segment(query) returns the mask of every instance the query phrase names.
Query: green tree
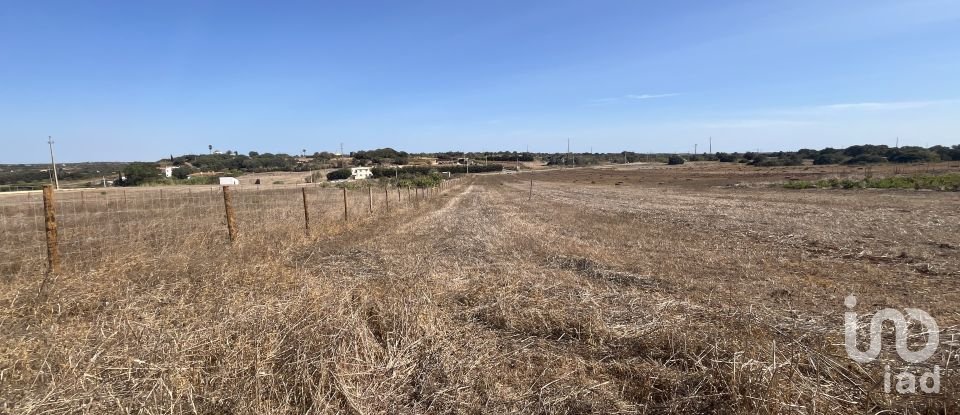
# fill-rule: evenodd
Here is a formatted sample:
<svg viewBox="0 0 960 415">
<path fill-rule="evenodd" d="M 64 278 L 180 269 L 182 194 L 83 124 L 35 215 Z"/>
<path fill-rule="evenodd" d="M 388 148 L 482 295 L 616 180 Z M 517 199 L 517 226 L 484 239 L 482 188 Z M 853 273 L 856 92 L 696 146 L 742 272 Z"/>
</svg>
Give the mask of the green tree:
<svg viewBox="0 0 960 415">
<path fill-rule="evenodd" d="M 172 173 L 173 178 L 177 179 L 182 180 L 188 179 L 193 170 L 186 166 L 182 166 L 173 170 Z"/>
<path fill-rule="evenodd" d="M 123 186 L 136 186 L 148 183 L 160 179 L 161 173 L 156 164 L 150 163 L 135 162 L 128 165 L 123 169 L 124 180 L 119 180 L 117 184 Z"/>
<path fill-rule="evenodd" d="M 669 156 L 667 164 L 670 165 L 679 165 L 684 164 L 685 161 L 681 156 L 677 155 L 672 155 L 670 156 Z"/>
</svg>

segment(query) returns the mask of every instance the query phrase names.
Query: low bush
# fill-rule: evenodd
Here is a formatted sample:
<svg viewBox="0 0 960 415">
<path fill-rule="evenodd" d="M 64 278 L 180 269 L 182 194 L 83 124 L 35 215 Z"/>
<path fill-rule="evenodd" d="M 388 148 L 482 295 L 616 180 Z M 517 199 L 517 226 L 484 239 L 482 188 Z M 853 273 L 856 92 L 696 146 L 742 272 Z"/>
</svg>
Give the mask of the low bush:
<svg viewBox="0 0 960 415">
<path fill-rule="evenodd" d="M 328 181 L 340 180 L 344 180 L 349 178 L 353 175 L 351 169 L 347 168 L 338 169 L 330 172 L 326 175 Z"/>
<path fill-rule="evenodd" d="M 879 178 L 866 178 L 861 180 L 853 179 L 842 179 L 834 178 L 811 181 L 796 180 L 783 183 L 783 188 L 792 189 L 828 188 L 855 189 L 867 188 L 882 189 L 913 189 L 918 190 L 923 189 L 941 191 L 960 191 L 960 174 L 953 174 L 935 175 L 894 176 Z"/>
</svg>

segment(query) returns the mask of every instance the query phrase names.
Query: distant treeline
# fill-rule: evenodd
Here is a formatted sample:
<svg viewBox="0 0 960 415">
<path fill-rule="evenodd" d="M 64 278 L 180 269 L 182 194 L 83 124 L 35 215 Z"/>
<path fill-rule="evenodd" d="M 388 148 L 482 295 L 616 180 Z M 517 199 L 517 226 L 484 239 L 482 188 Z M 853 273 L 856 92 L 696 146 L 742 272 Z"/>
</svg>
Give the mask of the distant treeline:
<svg viewBox="0 0 960 415">
<path fill-rule="evenodd" d="M 927 148 L 913 146 L 891 147 L 884 145 L 855 145 L 843 149 L 827 148 L 821 150 L 803 149 L 793 152 L 770 152 L 718 153 L 672 155 L 666 154 L 643 154 L 631 152 L 609 153 L 557 153 L 540 155 L 541 159 L 549 165 L 562 166 L 586 166 L 603 164 L 631 163 L 640 161 L 647 162 L 663 162 L 671 164 L 680 164 L 684 161 L 714 161 L 734 163 L 743 163 L 756 166 L 783 166 L 800 165 L 809 160 L 818 165 L 833 164 L 841 164 L 852 165 L 878 163 L 903 163 L 949 161 L 960 161 L 960 144 L 949 147 L 939 145 Z"/>
<path fill-rule="evenodd" d="M 230 150 L 222 154 L 192 154 L 166 158 L 155 163 L 75 163 L 58 165 L 58 176 L 61 181 L 97 180 L 106 175 L 108 179 L 117 179 L 121 170 L 129 180 L 117 182 L 123 186 L 164 180 L 158 168 L 162 164 L 178 166 L 174 179 L 185 180 L 194 172 L 219 172 L 225 175 L 278 171 L 312 171 L 353 166 L 374 166 L 374 177 L 384 177 L 394 174 L 393 170 L 383 166 L 408 165 L 412 159 L 427 157 L 445 161 L 467 158 L 473 162 L 492 161 L 501 163 L 487 166 L 479 164 L 470 166 L 470 172 L 498 171 L 518 161 L 529 162 L 539 160 L 551 166 L 582 166 L 642 162 L 659 162 L 677 164 L 687 161 L 713 161 L 748 164 L 758 166 L 781 166 L 798 165 L 809 159 L 815 164 L 840 164 L 901 163 L 947 161 L 960 161 L 960 145 L 924 147 L 891 147 L 884 145 L 855 145 L 843 149 L 827 148 L 819 150 L 803 149 L 793 152 L 762 152 L 691 154 L 646 154 L 627 151 L 615 153 L 538 153 L 509 151 L 489 152 L 468 152 L 410 153 L 389 148 L 357 151 L 344 158 L 330 152 L 318 152 L 302 157 L 279 153 L 260 153 L 253 150 L 245 155 Z M 14 165 L 0 165 L 0 185 L 38 186 L 51 180 L 46 164 L 18 164 Z M 432 171 L 438 172 L 465 173 L 468 167 L 461 165 L 441 165 L 437 166 L 409 166 L 406 171 L 416 174 L 427 174 Z"/>
<path fill-rule="evenodd" d="M 955 145 L 951 147 L 935 146 L 928 148 L 913 146 L 899 147 L 889 147 L 885 145 L 855 145 L 842 149 L 826 148 L 821 150 L 803 149 L 793 152 L 779 152 L 761 153 L 747 152 L 742 154 L 736 153 L 721 153 L 690 156 L 688 160 L 713 160 L 723 162 L 738 162 L 761 166 L 774 166 L 797 165 L 802 164 L 804 160 L 812 160 L 813 164 L 820 165 L 838 164 L 853 165 L 881 163 L 903 163 L 949 161 L 960 160 L 960 145 Z"/>
<path fill-rule="evenodd" d="M 9 164 L 0 166 L 0 185 L 12 185 L 28 187 L 38 187 L 50 183 L 52 177 L 49 164 Z M 129 163 L 111 162 L 86 162 L 82 163 L 70 163 L 58 164 L 57 172 L 59 181 L 72 181 L 83 180 L 98 181 L 104 176 L 111 179 Z"/>
</svg>

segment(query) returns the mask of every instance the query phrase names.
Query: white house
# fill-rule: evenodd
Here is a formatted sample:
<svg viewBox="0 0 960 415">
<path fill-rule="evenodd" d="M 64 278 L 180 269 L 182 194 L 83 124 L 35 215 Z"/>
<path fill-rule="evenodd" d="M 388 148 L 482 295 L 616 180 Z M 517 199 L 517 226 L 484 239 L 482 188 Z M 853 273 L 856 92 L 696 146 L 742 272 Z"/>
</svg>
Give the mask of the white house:
<svg viewBox="0 0 960 415">
<path fill-rule="evenodd" d="M 163 172 L 165 177 L 170 178 L 173 176 L 173 170 L 177 169 L 180 167 L 178 166 L 167 166 L 165 167 L 160 167 L 160 168 Z"/>
<path fill-rule="evenodd" d="M 219 180 L 219 184 L 222 185 L 238 185 L 240 184 L 239 180 L 233 177 L 220 177 Z"/>
<path fill-rule="evenodd" d="M 357 180 L 370 178 L 373 174 L 369 167 L 352 167 L 351 170 L 351 179 Z"/>
</svg>

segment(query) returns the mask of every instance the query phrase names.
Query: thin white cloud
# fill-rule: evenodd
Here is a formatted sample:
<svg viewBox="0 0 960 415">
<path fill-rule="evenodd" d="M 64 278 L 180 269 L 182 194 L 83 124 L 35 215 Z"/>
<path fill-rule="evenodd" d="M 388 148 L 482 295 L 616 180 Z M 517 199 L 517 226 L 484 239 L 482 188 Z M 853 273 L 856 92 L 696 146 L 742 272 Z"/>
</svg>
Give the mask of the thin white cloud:
<svg viewBox="0 0 960 415">
<path fill-rule="evenodd" d="M 935 100 L 913 101 L 899 101 L 843 103 L 823 105 L 815 107 L 817 109 L 831 111 L 862 110 L 893 110 L 922 108 L 946 103 L 957 102 L 956 98 L 949 100 Z"/>
<path fill-rule="evenodd" d="M 640 95 L 633 94 L 629 94 L 624 97 L 628 99 L 640 100 L 661 98 L 672 97 L 681 95 L 677 93 L 665 93 L 663 94 L 638 94 Z"/>
<path fill-rule="evenodd" d="M 861 113 L 899 111 L 944 106 L 960 103 L 960 99 L 951 99 L 921 100 L 885 101 L 846 102 L 826 104 L 779 108 L 773 108 L 757 111 L 753 114 L 764 114 L 760 116 L 785 117 L 799 116 L 803 117 Z"/>
<path fill-rule="evenodd" d="M 610 97 L 593 99 L 588 102 L 592 105 L 604 105 L 633 100 L 645 100 L 663 98 L 678 96 L 681 95 L 678 93 L 664 93 L 660 94 L 629 94 L 618 97 Z"/>
</svg>

